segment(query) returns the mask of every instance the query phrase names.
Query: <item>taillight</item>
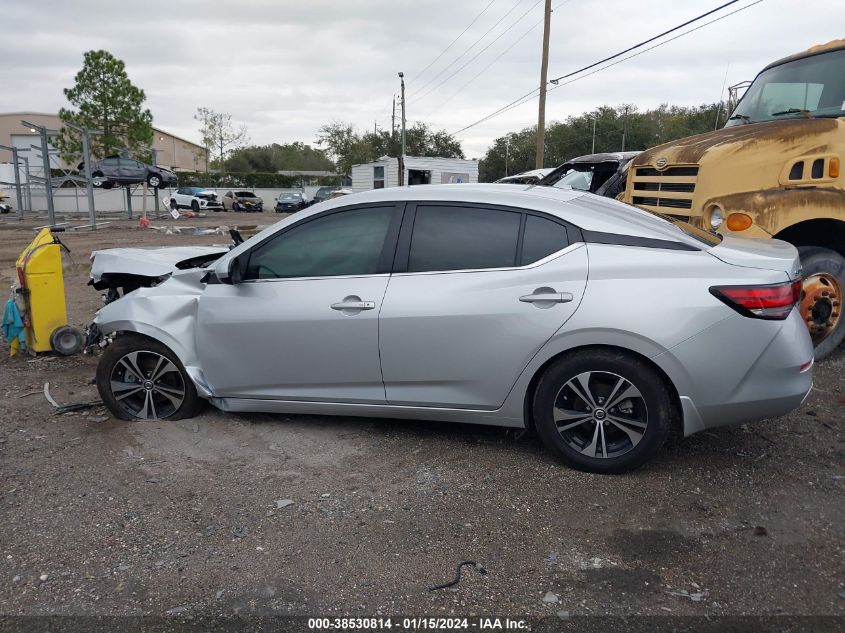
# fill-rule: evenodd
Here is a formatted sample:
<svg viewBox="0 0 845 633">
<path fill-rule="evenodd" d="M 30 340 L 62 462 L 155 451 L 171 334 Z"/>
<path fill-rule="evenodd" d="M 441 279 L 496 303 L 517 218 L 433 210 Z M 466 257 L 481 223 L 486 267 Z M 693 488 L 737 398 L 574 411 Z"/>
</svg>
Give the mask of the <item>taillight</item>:
<svg viewBox="0 0 845 633">
<path fill-rule="evenodd" d="M 710 293 L 738 312 L 748 317 L 772 320 L 781 320 L 786 319 L 795 304 L 800 300 L 802 291 L 802 279 L 797 279 L 793 281 L 779 284 L 754 286 L 720 286 L 710 287 Z"/>
</svg>

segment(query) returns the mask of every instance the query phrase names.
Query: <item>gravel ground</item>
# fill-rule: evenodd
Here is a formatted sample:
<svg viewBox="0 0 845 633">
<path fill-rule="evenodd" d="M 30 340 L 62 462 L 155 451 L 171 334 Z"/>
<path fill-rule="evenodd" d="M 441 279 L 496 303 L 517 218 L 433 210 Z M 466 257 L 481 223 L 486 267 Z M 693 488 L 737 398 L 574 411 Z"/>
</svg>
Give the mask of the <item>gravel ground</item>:
<svg viewBox="0 0 845 633">
<path fill-rule="evenodd" d="M 598 476 L 573 471 L 556 463 L 533 435 L 480 426 L 315 416 L 231 415 L 210 408 L 192 421 L 130 423 L 113 420 L 101 409 L 56 416 L 40 391 L 46 381 L 59 404 L 93 400 L 96 357 L 0 357 L 0 526 L 0 629 L 22 630 L 41 621 L 16 616 L 121 616 L 101 630 L 139 629 L 142 623 L 179 627 L 213 618 L 297 616 L 480 615 L 553 618 L 532 621 L 535 630 L 566 617 L 646 615 L 654 626 L 681 615 L 704 627 L 708 617 L 744 616 L 828 616 L 827 620 L 803 620 L 788 630 L 833 630 L 845 626 L 843 404 L 843 352 L 817 366 L 814 391 L 802 408 L 783 418 L 702 433 L 669 446 L 648 466 L 624 476 Z M 143 244 L 206 244 L 226 242 L 222 236 L 167 235 L 118 220 L 96 233 L 69 233 L 62 237 L 73 252 L 65 270 L 70 323 L 84 327 L 100 304 L 99 294 L 85 285 L 91 248 Z M 30 239 L 35 223 L 0 223 L 0 283 L 11 284 L 16 256 Z M 279 216 L 218 215 L 179 223 L 202 226 L 269 223 Z M 488 573 L 465 568 L 456 590 L 427 591 L 428 586 L 449 581 L 462 560 L 478 561 Z M 770 630 L 754 619 L 745 630 Z M 629 626 L 598 618 L 585 623 Z M 126 616 L 161 616 L 161 620 L 130 619 Z"/>
</svg>

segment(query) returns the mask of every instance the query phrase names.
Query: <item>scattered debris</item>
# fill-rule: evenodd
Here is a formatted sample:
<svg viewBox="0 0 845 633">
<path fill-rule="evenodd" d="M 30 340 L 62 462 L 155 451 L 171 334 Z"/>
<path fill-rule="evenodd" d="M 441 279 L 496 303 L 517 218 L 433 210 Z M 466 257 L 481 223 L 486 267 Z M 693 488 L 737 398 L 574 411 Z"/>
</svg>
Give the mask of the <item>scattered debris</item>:
<svg viewBox="0 0 845 633">
<path fill-rule="evenodd" d="M 281 499 L 275 501 L 276 507 L 277 509 L 281 509 L 289 506 L 294 504 L 295 502 L 293 500 L 289 499 Z"/>
<path fill-rule="evenodd" d="M 560 620 L 565 621 L 569 621 L 570 619 L 570 612 L 566 610 L 560 610 L 557 612 L 557 616 Z"/>
<path fill-rule="evenodd" d="M 47 574 L 42 574 L 39 578 L 40 581 L 42 582 L 46 582 L 48 579 L 49 578 Z"/>
<path fill-rule="evenodd" d="M 709 596 L 709 592 L 705 590 L 698 592 L 690 593 L 685 590 L 681 590 L 679 591 L 667 591 L 666 593 L 673 596 L 687 598 L 694 602 L 700 602 Z"/>
<path fill-rule="evenodd" d="M 97 423 L 102 423 L 107 421 L 110 419 L 109 416 L 104 416 L 106 415 L 99 416 L 93 415 L 87 417 L 86 420 L 90 422 Z"/>
<path fill-rule="evenodd" d="M 474 561 L 462 561 L 457 565 L 455 578 L 450 582 L 429 587 L 428 590 L 433 591 L 455 586 L 460 582 L 461 576 L 461 571 L 463 566 L 473 566 L 479 574 L 484 575 L 488 573 L 480 564 Z"/>
<path fill-rule="evenodd" d="M 12 582 L 16 584 L 17 583 L 19 583 L 22 579 L 23 578 L 19 575 L 17 575 L 13 577 Z"/>
<path fill-rule="evenodd" d="M 220 600 L 223 595 L 224 595 L 225 591 L 221 589 L 216 592 L 216 599 L 219 600 Z"/>
<path fill-rule="evenodd" d="M 542 602 L 548 604 L 554 604 L 559 602 L 559 597 L 549 590 L 543 597 Z"/>
<path fill-rule="evenodd" d="M 249 533 L 249 528 L 242 526 L 231 526 L 231 533 L 237 538 L 245 538 Z"/>
<path fill-rule="evenodd" d="M 180 615 L 188 612 L 188 608 L 185 606 L 179 606 L 166 611 L 165 613 L 172 616 L 175 615 Z"/>
<path fill-rule="evenodd" d="M 763 526 L 755 526 L 753 529 L 753 534 L 756 536 L 767 536 L 768 534 L 767 529 Z"/>
<path fill-rule="evenodd" d="M 37 391 L 31 391 L 18 396 L 18 400 L 32 395 L 36 395 L 42 393 L 42 391 L 41 391 L 35 390 Z"/>
<path fill-rule="evenodd" d="M 90 402 L 76 403 L 65 405 L 59 405 L 51 395 L 49 389 L 49 382 L 45 382 L 43 388 L 43 392 L 46 399 L 54 408 L 56 414 L 63 414 L 88 409 L 102 405 L 102 401 L 98 400 Z"/>
<path fill-rule="evenodd" d="M 199 431 L 199 427 L 197 423 L 193 423 L 192 428 L 192 432 L 194 433 L 198 433 Z"/>
</svg>

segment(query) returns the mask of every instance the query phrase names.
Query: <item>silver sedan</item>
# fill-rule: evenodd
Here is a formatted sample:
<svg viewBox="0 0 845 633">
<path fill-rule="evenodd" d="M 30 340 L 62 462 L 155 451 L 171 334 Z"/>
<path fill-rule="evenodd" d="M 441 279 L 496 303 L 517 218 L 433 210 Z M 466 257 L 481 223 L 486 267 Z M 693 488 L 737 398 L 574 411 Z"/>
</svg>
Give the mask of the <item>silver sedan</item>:
<svg viewBox="0 0 845 633">
<path fill-rule="evenodd" d="M 112 340 L 98 364 L 97 387 L 111 412 L 122 419 L 183 418 L 196 414 L 204 400 L 225 411 L 380 416 L 532 428 L 567 465 L 609 474 L 637 467 L 654 455 L 674 429 L 683 434 L 785 414 L 800 405 L 812 386 L 813 344 L 795 308 L 801 288 L 798 252 L 785 242 L 721 238 L 615 201 L 575 191 L 542 187 L 468 184 L 384 189 L 324 202 L 272 226 L 225 254 L 207 270 L 178 270 L 157 287 L 139 289 L 101 309 L 95 322 Z"/>
</svg>

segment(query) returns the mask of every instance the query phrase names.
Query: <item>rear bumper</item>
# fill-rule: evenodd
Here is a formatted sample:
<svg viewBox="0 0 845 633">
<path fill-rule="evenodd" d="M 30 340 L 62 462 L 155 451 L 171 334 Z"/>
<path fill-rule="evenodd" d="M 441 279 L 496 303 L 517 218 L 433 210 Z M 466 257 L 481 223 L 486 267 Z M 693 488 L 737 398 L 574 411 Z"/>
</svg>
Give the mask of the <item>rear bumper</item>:
<svg viewBox="0 0 845 633">
<path fill-rule="evenodd" d="M 684 434 L 688 435 L 705 429 L 738 424 L 782 416 L 799 407 L 812 389 L 812 367 L 805 367 L 813 357 L 812 341 L 796 309 L 785 320 L 768 322 L 740 317 L 722 323 L 686 341 L 670 352 L 677 361 L 690 370 L 687 377 L 688 384 L 678 388 L 684 416 Z"/>
</svg>

